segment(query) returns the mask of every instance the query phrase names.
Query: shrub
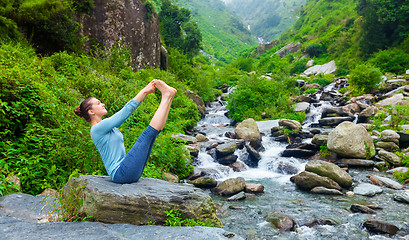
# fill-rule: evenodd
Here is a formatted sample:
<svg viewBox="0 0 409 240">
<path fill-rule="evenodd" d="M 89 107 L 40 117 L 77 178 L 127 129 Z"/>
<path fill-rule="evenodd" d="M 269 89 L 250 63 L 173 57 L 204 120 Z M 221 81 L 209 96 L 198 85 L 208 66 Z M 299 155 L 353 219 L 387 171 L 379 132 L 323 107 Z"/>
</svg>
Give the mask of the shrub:
<svg viewBox="0 0 409 240">
<path fill-rule="evenodd" d="M 390 49 L 381 51 L 375 53 L 373 57 L 369 60 L 370 63 L 379 68 L 384 72 L 389 72 L 397 74 L 401 74 L 405 72 L 405 71 L 409 65 L 409 53 L 407 53 L 399 49 Z"/>
<path fill-rule="evenodd" d="M 310 44 L 306 49 L 306 53 L 311 57 L 318 57 L 326 51 L 325 47 L 321 44 L 313 43 L 315 44 Z"/>
<path fill-rule="evenodd" d="M 382 74 L 380 70 L 368 64 L 359 64 L 351 71 L 349 81 L 351 89 L 355 94 L 358 94 L 367 93 L 375 89 L 378 84 L 380 83 Z"/>
</svg>

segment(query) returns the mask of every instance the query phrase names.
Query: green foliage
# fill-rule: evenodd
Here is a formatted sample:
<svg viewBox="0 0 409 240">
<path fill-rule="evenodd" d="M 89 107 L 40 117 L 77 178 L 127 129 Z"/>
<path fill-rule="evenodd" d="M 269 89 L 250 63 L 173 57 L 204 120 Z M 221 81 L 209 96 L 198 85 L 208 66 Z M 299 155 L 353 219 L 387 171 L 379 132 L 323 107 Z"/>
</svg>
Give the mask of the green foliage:
<svg viewBox="0 0 409 240">
<path fill-rule="evenodd" d="M 349 81 L 351 90 L 356 94 L 368 93 L 369 92 L 376 88 L 376 86 L 380 83 L 382 74 L 379 69 L 372 66 L 368 64 L 359 64 L 351 71 Z"/>
<path fill-rule="evenodd" d="M 382 131 L 387 129 L 400 130 L 402 130 L 401 129 L 400 125 L 404 125 L 409 124 L 409 118 L 406 116 L 409 116 L 409 106 L 401 105 L 396 105 L 394 106 L 386 106 L 379 112 L 374 116 L 372 118 L 373 122 L 374 120 L 375 129 Z M 391 116 L 389 120 L 385 122 L 385 119 L 389 116 Z"/>
<path fill-rule="evenodd" d="M 298 60 L 294 62 L 293 62 L 291 70 L 290 71 L 290 75 L 297 74 L 304 72 L 306 69 L 306 65 L 308 61 L 308 59 L 307 58 L 303 58 Z"/>
<path fill-rule="evenodd" d="M 100 59 L 92 58 L 86 55 L 69 54 L 64 52 L 54 54 L 49 57 L 38 58 L 31 47 L 1 43 L 0 48 L 0 85 L 2 90 L 0 94 L 0 135 L 3 139 L 0 143 L 0 169 L 3 176 L 15 175 L 21 178 L 23 192 L 36 195 L 46 188 L 60 189 L 74 171 L 84 174 L 106 174 L 105 169 L 90 137 L 88 124 L 73 113 L 73 109 L 86 97 L 94 96 L 104 101 L 109 113 L 114 113 L 122 108 L 124 104 L 137 94 L 138 90 L 155 78 L 161 78 L 179 91 L 173 102 L 166 127 L 158 137 L 149 160 L 146 175 L 161 176 L 162 171 L 172 171 L 182 178 L 188 175 L 192 169 L 188 164 L 190 159 L 186 157 L 184 146 L 172 142 L 170 135 L 193 127 L 199 119 L 196 105 L 182 93 L 182 87 L 188 87 L 183 82 L 177 81 L 175 75 L 155 69 L 142 70 L 134 74 L 125 62 L 129 60 L 126 49 L 113 49 L 114 53 L 102 55 Z M 129 149 L 142 131 L 147 127 L 160 101 L 160 94 L 158 91 L 147 97 L 138 109 L 120 128 L 124 135 L 125 147 Z"/>
<path fill-rule="evenodd" d="M 409 171 L 405 172 L 407 173 L 402 173 L 397 171 L 393 173 L 393 176 L 401 182 L 406 184 L 409 183 Z M 397 154 L 402 160 L 402 165 L 408 168 L 409 168 L 409 156 L 407 152 L 398 152 L 394 153 Z"/>
<path fill-rule="evenodd" d="M 313 88 L 306 90 L 302 93 L 305 94 L 312 94 L 317 92 L 318 90 L 316 88 Z"/>
<path fill-rule="evenodd" d="M 230 95 L 228 101 L 229 116 L 239 122 L 249 118 L 253 118 L 256 120 L 261 120 L 261 113 L 264 112 L 273 119 L 280 118 L 288 118 L 303 121 L 301 114 L 295 112 L 292 106 L 292 102 L 289 98 L 292 91 L 295 91 L 295 80 L 281 76 L 273 76 L 276 78 L 270 81 L 253 75 L 249 77 L 244 77 L 240 80 L 239 80 L 237 88 Z"/>
<path fill-rule="evenodd" d="M 320 148 L 320 156 L 325 157 L 331 156 L 329 155 L 331 154 L 330 151 L 328 149 L 327 145 L 325 144 L 323 145 L 321 145 Z"/>
<path fill-rule="evenodd" d="M 254 60 L 255 59 L 251 58 L 240 57 L 232 63 L 232 67 L 233 66 L 238 69 L 242 71 L 250 72 L 253 71 Z"/>
<path fill-rule="evenodd" d="M 165 44 L 171 47 L 176 48 L 182 51 L 190 57 L 198 54 L 201 47 L 202 36 L 198 27 L 196 23 L 190 21 L 191 16 L 189 10 L 185 8 L 180 8 L 180 10 L 178 6 L 172 4 L 170 0 L 162 0 L 161 12 L 159 14 L 159 19 L 161 23 L 161 33 L 163 37 Z"/>
<path fill-rule="evenodd" d="M 165 225 L 173 227 L 190 226 L 202 226 L 213 227 L 213 225 L 209 222 L 205 222 L 207 223 L 198 220 L 192 219 L 183 219 L 178 209 L 174 209 L 176 210 L 165 211 L 167 218 L 165 224 Z"/>
<path fill-rule="evenodd" d="M 405 73 L 406 70 L 409 65 L 409 53 L 405 52 L 400 49 L 395 48 L 393 49 L 383 50 L 376 53 L 369 59 L 369 63 L 370 63 L 379 68 L 383 72 L 389 72 L 397 74 L 401 74 Z"/>
<path fill-rule="evenodd" d="M 307 54 L 312 58 L 313 57 L 318 57 L 325 52 L 325 47 L 321 44 L 314 43 L 309 45 L 308 45 L 306 49 Z"/>
<path fill-rule="evenodd" d="M 316 83 L 324 87 L 329 84 L 332 83 L 333 76 L 329 74 L 323 75 L 325 74 L 317 74 L 311 82 L 312 83 Z"/>
</svg>

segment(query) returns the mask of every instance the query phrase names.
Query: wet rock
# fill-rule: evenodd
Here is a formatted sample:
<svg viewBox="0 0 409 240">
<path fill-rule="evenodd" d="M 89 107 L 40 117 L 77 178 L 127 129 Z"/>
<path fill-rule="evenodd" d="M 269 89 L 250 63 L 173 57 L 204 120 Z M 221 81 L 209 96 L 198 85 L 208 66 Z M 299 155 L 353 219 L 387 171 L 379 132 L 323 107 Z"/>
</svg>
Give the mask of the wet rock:
<svg viewBox="0 0 409 240">
<path fill-rule="evenodd" d="M 216 187 L 212 189 L 212 193 L 218 195 L 227 196 L 231 196 L 236 194 L 244 190 L 245 188 L 245 182 L 244 178 L 240 177 L 236 178 L 234 178 L 228 179 L 222 182 Z"/>
<path fill-rule="evenodd" d="M 319 129 L 311 129 L 310 132 L 315 135 L 318 134 L 322 133 L 321 132 L 321 130 Z M 329 135 L 327 134 L 322 134 L 325 135 Z"/>
<path fill-rule="evenodd" d="M 403 192 L 402 190 L 402 192 L 394 194 L 393 198 L 395 199 L 393 200 L 404 203 L 409 204 L 409 192 Z"/>
<path fill-rule="evenodd" d="M 194 157 L 198 157 L 199 151 L 200 150 L 196 147 L 188 145 L 185 145 L 185 147 L 188 151 L 190 155 Z"/>
<path fill-rule="evenodd" d="M 372 184 L 366 183 L 362 183 L 353 189 L 354 194 L 358 195 L 369 196 L 373 196 L 375 195 L 383 192 L 383 190 L 379 187 Z"/>
<path fill-rule="evenodd" d="M 295 229 L 296 223 L 294 220 L 294 219 L 287 215 L 276 212 L 268 212 L 266 216 L 266 221 L 271 223 L 278 229 L 283 232 L 290 231 L 294 231 Z"/>
<path fill-rule="evenodd" d="M 195 144 L 197 143 L 197 139 L 194 137 L 179 133 L 172 135 L 172 137 L 173 139 L 179 142 L 184 142 L 188 144 Z"/>
<path fill-rule="evenodd" d="M 217 182 L 214 178 L 208 177 L 199 177 L 199 178 L 189 181 L 189 183 L 195 186 L 195 187 L 208 189 L 213 188 L 217 186 Z"/>
<path fill-rule="evenodd" d="M 306 226 L 311 228 L 317 225 L 328 225 L 333 226 L 337 225 L 337 223 L 331 220 L 327 219 L 322 220 L 320 219 L 314 219 L 312 220 L 307 220 L 307 222 L 301 223 L 298 224 L 301 226 Z"/>
<path fill-rule="evenodd" d="M 344 194 L 340 191 L 335 189 L 329 189 L 324 187 L 318 186 L 320 187 L 314 187 L 314 188 L 310 190 L 310 192 L 319 194 L 334 195 L 342 195 Z"/>
<path fill-rule="evenodd" d="M 384 142 L 380 141 L 376 143 L 375 146 L 377 148 L 383 149 L 389 151 L 394 152 L 399 150 L 399 146 L 393 142 Z"/>
<path fill-rule="evenodd" d="M 394 168 L 387 171 L 387 173 L 391 173 L 393 174 L 395 172 L 406 173 L 409 169 L 409 168 L 405 167 L 396 167 L 398 168 Z"/>
<path fill-rule="evenodd" d="M 198 134 L 194 137 L 196 138 L 198 142 L 206 142 L 210 140 L 204 135 L 199 133 L 200 134 Z"/>
<path fill-rule="evenodd" d="M 308 102 L 299 102 L 301 103 L 297 103 L 295 106 L 295 110 L 294 111 L 298 112 L 307 111 L 310 105 Z"/>
<path fill-rule="evenodd" d="M 363 225 L 369 232 L 378 233 L 380 233 L 394 235 L 399 231 L 399 228 L 392 224 L 384 221 L 376 220 L 369 220 L 365 222 L 364 221 Z"/>
<path fill-rule="evenodd" d="M 252 158 L 257 161 L 259 161 L 261 158 L 260 153 L 251 146 L 248 144 L 245 145 L 245 146 L 247 150 L 247 151 Z"/>
<path fill-rule="evenodd" d="M 378 108 L 374 106 L 370 106 L 366 108 L 358 114 L 358 123 L 363 123 L 367 122 L 368 118 L 373 116 L 377 113 L 378 109 Z"/>
<path fill-rule="evenodd" d="M 361 167 L 366 168 L 373 167 L 375 164 L 375 162 L 371 160 L 359 159 L 350 159 L 342 158 L 336 162 L 336 164 L 342 167 L 346 167 L 351 168 L 357 167 L 359 168 Z"/>
<path fill-rule="evenodd" d="M 280 127 L 281 126 L 285 128 L 293 130 L 296 129 L 301 129 L 302 125 L 298 121 L 294 120 L 286 119 L 280 119 L 278 123 Z"/>
<path fill-rule="evenodd" d="M 201 169 L 200 169 L 196 167 L 194 167 L 194 169 L 192 173 L 191 173 L 189 177 L 187 177 L 187 180 L 193 180 L 198 178 L 201 177 L 202 173 Z"/>
<path fill-rule="evenodd" d="M 233 169 L 233 171 L 237 172 L 241 172 L 247 170 L 247 168 L 246 164 L 239 160 L 235 160 L 237 161 L 233 163 L 228 166 Z"/>
<path fill-rule="evenodd" d="M 289 162 L 280 161 L 278 164 L 277 169 L 276 167 L 277 172 L 285 174 L 294 174 L 298 173 L 298 169 L 293 163 Z"/>
<path fill-rule="evenodd" d="M 63 189 L 63 198 L 71 198 L 73 193 L 76 196 L 82 196 L 83 204 L 77 211 L 93 217 L 96 221 L 108 223 L 128 223 L 138 225 L 147 224 L 148 221 L 152 221 L 158 224 L 164 224 L 167 216 L 162 213 L 176 208 L 180 210 L 181 214 L 187 218 L 193 218 L 204 222 L 210 221 L 219 226 L 223 225 L 216 215 L 216 209 L 210 196 L 200 189 L 188 184 L 182 184 L 172 183 L 157 179 L 147 178 L 141 178 L 138 182 L 130 184 L 117 184 L 111 181 L 108 176 L 102 176 L 88 175 L 75 178 L 71 178 Z"/>
<path fill-rule="evenodd" d="M 227 199 L 227 201 L 237 201 L 246 199 L 246 196 L 245 191 L 244 193 L 243 191 L 239 193 L 232 196 Z"/>
<path fill-rule="evenodd" d="M 372 158 L 375 154 L 375 149 L 372 138 L 365 128 L 362 127 L 351 122 L 343 122 L 330 132 L 328 139 L 327 145 L 329 150 L 338 154 L 341 156 L 356 158 L 361 158 L 368 159 Z"/>
<path fill-rule="evenodd" d="M 262 184 L 250 183 L 245 185 L 245 192 L 250 193 L 260 193 L 264 192 L 264 186 Z"/>
<path fill-rule="evenodd" d="M 341 187 L 348 188 L 352 185 L 352 177 L 345 171 L 335 164 L 319 160 L 314 160 L 308 162 L 305 167 L 306 172 L 307 171 L 312 172 L 321 176 L 327 177 L 333 180 L 338 183 Z"/>
<path fill-rule="evenodd" d="M 164 174 L 163 172 L 163 180 L 174 183 L 178 183 L 179 181 L 179 177 L 175 174 L 169 172 L 165 172 Z"/>
<path fill-rule="evenodd" d="M 369 178 L 372 183 L 381 186 L 386 186 L 386 187 L 398 190 L 400 190 L 404 188 L 404 186 L 395 181 L 392 180 L 388 178 L 373 175 Z"/>
<path fill-rule="evenodd" d="M 380 150 L 378 153 L 378 154 L 381 159 L 386 161 L 391 164 L 395 166 L 397 166 L 401 165 L 401 159 L 395 154 L 384 150 Z"/>
<path fill-rule="evenodd" d="M 326 117 L 328 118 L 323 118 L 318 120 L 319 124 L 322 126 L 336 126 L 343 122 L 349 121 L 353 121 L 354 119 L 354 117 Z"/>
<path fill-rule="evenodd" d="M 314 155 L 317 152 L 313 150 L 312 150 L 296 148 L 292 148 L 284 150 L 281 156 L 284 157 L 290 157 L 303 158 L 307 158 Z"/>
<path fill-rule="evenodd" d="M 252 140 L 257 140 L 261 141 L 262 140 L 260 132 L 256 122 L 254 119 L 250 118 L 251 119 L 247 119 L 239 123 L 235 129 L 235 134 L 238 138 L 243 139 L 248 142 L 250 142 Z"/>
<path fill-rule="evenodd" d="M 297 187 L 303 190 L 309 191 L 315 187 L 317 187 L 322 186 L 326 188 L 333 189 L 341 190 L 341 188 L 338 183 L 331 179 L 327 177 L 320 176 L 317 174 L 306 171 L 304 171 L 294 176 L 293 180 Z"/>
<path fill-rule="evenodd" d="M 358 204 L 352 204 L 350 208 L 352 212 L 357 212 L 369 214 L 376 214 L 376 212 L 372 209 L 366 206 Z"/>
<path fill-rule="evenodd" d="M 228 142 L 223 144 L 218 145 L 216 148 L 216 154 L 217 158 L 221 158 L 232 154 L 235 152 L 237 146 L 235 142 L 233 140 L 232 142 Z"/>
<path fill-rule="evenodd" d="M 225 137 L 233 139 L 236 139 L 236 136 L 234 132 L 226 132 L 225 135 Z"/>
<path fill-rule="evenodd" d="M 218 158 L 217 161 L 221 164 L 227 166 L 234 163 L 238 158 L 238 156 L 236 155 L 230 155 L 220 158 Z"/>
<path fill-rule="evenodd" d="M 319 134 L 315 134 L 317 135 L 314 135 L 311 141 L 312 143 L 320 146 L 326 144 L 327 144 L 328 139 L 328 135 Z"/>
</svg>

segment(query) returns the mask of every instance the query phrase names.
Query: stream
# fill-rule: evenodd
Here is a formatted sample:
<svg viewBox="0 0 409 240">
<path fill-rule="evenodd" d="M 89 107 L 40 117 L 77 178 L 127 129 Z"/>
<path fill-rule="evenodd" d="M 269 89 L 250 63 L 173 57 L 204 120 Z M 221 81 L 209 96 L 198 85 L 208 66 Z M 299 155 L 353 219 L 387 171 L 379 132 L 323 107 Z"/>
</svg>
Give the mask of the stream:
<svg viewBox="0 0 409 240">
<path fill-rule="evenodd" d="M 288 144 L 274 141 L 271 135 L 271 128 L 278 125 L 278 120 L 257 121 L 262 137 L 262 143 L 265 150 L 260 152 L 261 158 L 257 167 L 238 172 L 234 172 L 231 168 L 217 163 L 203 146 L 194 164 L 198 168 L 208 170 L 209 175 L 220 182 L 229 178 L 243 177 L 247 183 L 258 183 L 264 185 L 264 193 L 253 196 L 241 201 L 226 201 L 226 197 L 215 196 L 208 191 L 218 208 L 218 216 L 223 223 L 225 230 L 236 233 L 246 239 L 409 239 L 409 209 L 408 205 L 394 201 L 392 195 L 398 191 L 382 186 L 383 193 L 370 197 L 356 195 L 350 196 L 345 195 L 340 196 L 315 194 L 297 189 L 295 184 L 290 181 L 291 175 L 283 173 L 279 170 L 283 163 L 290 166 L 298 172 L 303 171 L 307 160 L 291 157 L 281 157 L 281 154 Z M 226 111 L 224 102 L 219 99 L 207 107 L 208 114 L 195 126 L 195 131 L 205 133 L 210 142 L 224 142 L 230 139 L 224 136 L 226 132 L 234 132 L 232 121 L 225 116 Z M 270 211 L 276 211 L 292 217 L 297 224 L 295 232 L 280 232 L 270 223 L 265 221 L 265 214 Z M 390 222 L 402 230 L 395 236 L 369 233 L 363 226 L 363 222 L 371 219 L 380 220 Z M 303 124 L 303 130 L 307 131 L 312 128 L 316 128 L 323 109 L 332 105 L 330 102 L 320 101 L 316 104 L 312 104 Z M 349 169 L 349 174 L 354 178 L 353 187 L 362 182 L 370 182 L 368 176 L 374 174 L 373 170 L 357 169 Z M 364 204 L 367 203 L 376 204 L 384 209 L 376 210 L 376 214 L 353 213 L 350 209 L 352 204 Z M 234 152 L 238 157 L 238 161 L 247 158 L 246 148 Z M 391 177 L 391 173 L 379 172 L 377 176 Z M 315 219 L 325 223 L 315 225 L 311 224 Z M 334 90 L 333 86 L 329 86 L 322 91 Z M 331 129 L 318 128 L 322 131 L 331 131 Z M 304 139 L 303 142 L 310 142 L 312 139 Z M 321 96 L 317 94 L 317 99 Z"/>
</svg>

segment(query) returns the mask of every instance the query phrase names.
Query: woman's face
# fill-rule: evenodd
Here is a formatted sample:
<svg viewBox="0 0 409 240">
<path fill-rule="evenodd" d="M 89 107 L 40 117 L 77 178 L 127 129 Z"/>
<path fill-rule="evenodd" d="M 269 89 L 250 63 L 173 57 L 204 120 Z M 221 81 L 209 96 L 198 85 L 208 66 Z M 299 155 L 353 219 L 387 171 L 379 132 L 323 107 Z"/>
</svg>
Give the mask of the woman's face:
<svg viewBox="0 0 409 240">
<path fill-rule="evenodd" d="M 105 108 L 105 104 L 103 103 L 99 100 L 95 98 L 94 98 L 90 101 L 92 101 L 92 107 L 90 111 L 91 111 L 91 115 L 92 113 L 95 114 L 97 116 L 101 117 L 106 114 L 107 114 L 107 110 Z"/>
</svg>

